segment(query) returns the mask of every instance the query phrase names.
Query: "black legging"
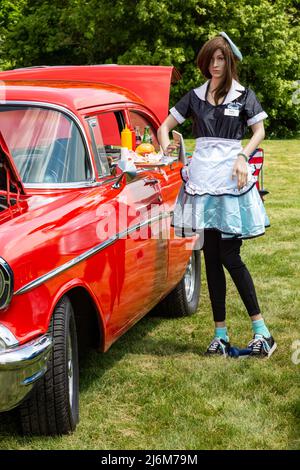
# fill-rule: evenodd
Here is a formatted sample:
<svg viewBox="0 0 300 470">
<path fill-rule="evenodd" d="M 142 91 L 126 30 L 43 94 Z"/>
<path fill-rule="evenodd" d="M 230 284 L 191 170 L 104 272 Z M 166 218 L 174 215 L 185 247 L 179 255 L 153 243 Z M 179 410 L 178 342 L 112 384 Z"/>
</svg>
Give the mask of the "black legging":
<svg viewBox="0 0 300 470">
<path fill-rule="evenodd" d="M 226 291 L 226 280 L 223 266 L 228 270 L 235 284 L 248 312 L 249 317 L 260 313 L 260 311 L 254 285 L 250 274 L 247 268 L 241 259 L 240 254 L 240 248 L 242 244 L 242 240 L 238 239 L 222 239 L 219 231 L 206 229 L 204 232 L 204 242 L 203 249 L 205 261 L 208 287 L 215 322 L 223 322 L 226 317 L 226 309 L 225 305 Z"/>
</svg>

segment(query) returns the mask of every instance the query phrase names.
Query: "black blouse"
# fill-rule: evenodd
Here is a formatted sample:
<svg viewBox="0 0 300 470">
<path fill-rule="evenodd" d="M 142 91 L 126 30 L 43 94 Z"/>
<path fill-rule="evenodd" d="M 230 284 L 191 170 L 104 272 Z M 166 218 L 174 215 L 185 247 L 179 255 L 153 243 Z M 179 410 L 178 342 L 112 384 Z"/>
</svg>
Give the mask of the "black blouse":
<svg viewBox="0 0 300 470">
<path fill-rule="evenodd" d="M 244 137 L 247 127 L 267 117 L 257 97 L 252 89 L 242 87 L 242 91 L 238 97 L 232 101 L 215 106 L 207 101 L 207 93 L 209 88 L 209 84 L 206 88 L 204 99 L 200 99 L 197 93 L 199 89 L 191 90 L 179 100 L 175 106 L 170 111 L 177 121 L 181 123 L 186 119 L 191 117 L 193 121 L 193 134 L 195 138 L 204 137 L 216 137 L 220 138 L 240 140 Z M 223 102 L 227 101 L 225 96 Z"/>
</svg>

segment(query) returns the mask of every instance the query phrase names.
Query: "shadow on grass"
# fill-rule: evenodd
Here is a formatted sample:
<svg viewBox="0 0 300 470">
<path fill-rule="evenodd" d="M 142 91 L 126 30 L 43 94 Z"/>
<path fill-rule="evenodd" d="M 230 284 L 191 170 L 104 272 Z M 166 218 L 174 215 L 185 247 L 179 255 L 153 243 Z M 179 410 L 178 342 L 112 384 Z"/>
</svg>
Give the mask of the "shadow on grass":
<svg viewBox="0 0 300 470">
<path fill-rule="evenodd" d="M 165 339 L 154 339 L 148 336 L 163 322 L 174 321 L 174 318 L 162 317 L 150 313 L 143 318 L 127 332 L 115 342 L 107 352 L 103 353 L 90 349 L 83 352 L 79 360 L 80 372 L 80 391 L 82 392 L 89 389 L 95 382 L 100 380 L 103 375 L 128 354 L 144 355 L 171 356 L 189 352 L 199 354 L 199 350 L 187 344 L 183 344 L 179 337 L 177 341 Z M 18 408 L 8 412 L 0 413 L 0 450 L 1 448 L 1 437 L 14 436 L 19 438 L 21 434 L 21 429 Z"/>
<path fill-rule="evenodd" d="M 95 351 L 89 351 L 81 358 L 80 365 L 81 391 L 87 390 L 92 384 L 95 381 L 101 380 L 102 375 L 120 361 L 128 354 L 135 355 L 174 356 L 185 353 L 200 354 L 199 349 L 183 343 L 178 336 L 178 340 L 162 339 L 153 338 L 149 336 L 162 322 L 174 321 L 174 318 L 152 316 L 148 315 L 141 320 L 125 334 L 116 341 L 106 353 L 98 353 Z"/>
</svg>

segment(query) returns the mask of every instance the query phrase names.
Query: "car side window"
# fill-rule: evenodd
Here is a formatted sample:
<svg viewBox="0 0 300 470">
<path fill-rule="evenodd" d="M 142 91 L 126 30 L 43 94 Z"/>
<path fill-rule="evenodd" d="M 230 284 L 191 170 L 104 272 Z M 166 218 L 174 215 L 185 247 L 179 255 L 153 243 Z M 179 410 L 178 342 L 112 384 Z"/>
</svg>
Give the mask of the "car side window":
<svg viewBox="0 0 300 470">
<path fill-rule="evenodd" d="M 122 112 L 118 111 L 116 112 L 104 112 L 88 119 L 88 122 L 92 139 L 92 143 L 96 161 L 97 170 L 99 176 L 105 176 L 110 175 L 113 162 L 118 160 L 120 158 L 121 150 L 121 130 L 124 128 L 125 122 Z"/>
<path fill-rule="evenodd" d="M 12 155 L 17 168 L 24 184 L 64 184 L 85 182 L 91 179 L 91 166 L 81 134 L 75 122 L 67 115 L 59 111 L 40 107 L 20 106 L 0 106 L 0 125 L 1 131 Z"/>
<path fill-rule="evenodd" d="M 88 119 L 88 122 L 91 134 L 93 150 L 95 158 L 98 176 L 106 176 L 110 174 L 110 172 L 107 158 L 98 119 L 96 116 L 92 118 Z"/>
<path fill-rule="evenodd" d="M 134 129 L 138 127 L 140 132 L 141 137 L 143 138 L 145 128 L 147 125 L 150 129 L 150 133 L 152 141 L 153 146 L 154 146 L 156 151 L 160 150 L 159 149 L 159 144 L 157 138 L 157 132 L 156 130 L 150 121 L 146 116 L 142 114 L 137 111 L 133 111 L 129 111 L 131 125 Z"/>
</svg>

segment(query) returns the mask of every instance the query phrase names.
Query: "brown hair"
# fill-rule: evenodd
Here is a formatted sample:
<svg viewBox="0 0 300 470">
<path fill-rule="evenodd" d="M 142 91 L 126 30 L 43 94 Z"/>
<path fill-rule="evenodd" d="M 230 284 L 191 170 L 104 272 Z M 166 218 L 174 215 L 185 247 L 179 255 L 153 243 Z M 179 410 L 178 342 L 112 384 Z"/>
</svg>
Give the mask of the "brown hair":
<svg viewBox="0 0 300 470">
<path fill-rule="evenodd" d="M 238 81 L 237 71 L 236 64 L 237 59 L 235 57 L 229 44 L 226 39 L 221 36 L 217 36 L 212 39 L 206 42 L 202 47 L 198 54 L 197 59 L 197 64 L 202 73 L 206 78 L 210 79 L 211 75 L 209 71 L 209 67 L 211 59 L 214 53 L 217 49 L 221 50 L 225 58 L 226 65 L 225 66 L 225 73 L 223 78 L 219 85 L 215 90 L 215 96 L 214 94 L 215 103 L 218 104 L 219 99 L 227 94 L 231 86 L 233 78 Z"/>
</svg>

